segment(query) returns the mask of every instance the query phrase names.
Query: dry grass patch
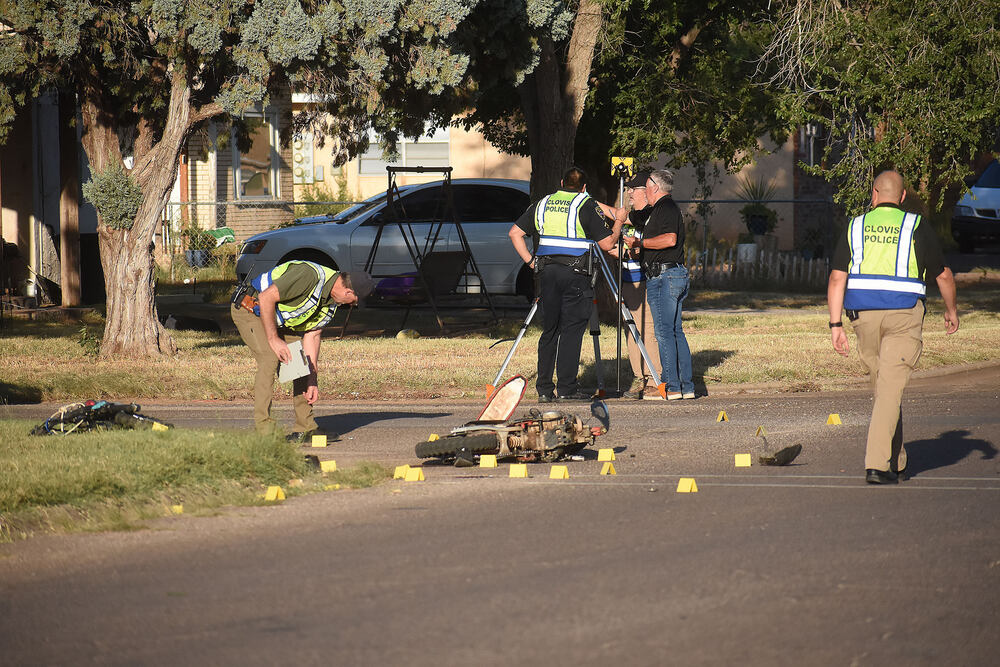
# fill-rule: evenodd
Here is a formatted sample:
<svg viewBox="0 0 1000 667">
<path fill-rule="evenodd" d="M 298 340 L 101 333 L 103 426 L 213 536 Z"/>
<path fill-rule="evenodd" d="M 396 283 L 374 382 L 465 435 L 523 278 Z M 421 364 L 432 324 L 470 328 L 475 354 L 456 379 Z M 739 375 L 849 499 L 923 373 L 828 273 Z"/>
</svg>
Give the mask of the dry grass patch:
<svg viewBox="0 0 1000 667">
<path fill-rule="evenodd" d="M 184 331 L 173 332 L 180 352 L 175 357 L 141 361 L 97 359 L 89 350 L 78 325 L 10 320 L 0 352 L 0 400 L 24 402 L 79 400 L 86 397 L 138 402 L 151 399 L 186 400 L 251 400 L 254 361 L 238 336 Z M 790 387 L 815 386 L 831 389 L 865 373 L 855 353 L 845 361 L 831 350 L 823 295 L 740 295 L 696 292 L 684 321 L 694 360 L 695 376 L 710 388 L 715 384 L 780 382 Z M 511 347 L 511 340 L 495 344 L 501 338 L 513 339 L 523 320 L 510 318 L 491 330 L 451 337 L 431 335 L 437 325 L 426 325 L 424 338 L 395 339 L 400 313 L 368 311 L 365 315 L 373 325 L 381 315 L 392 335 L 324 339 L 320 361 L 320 391 L 322 399 L 482 398 Z M 929 302 L 922 368 L 1000 359 L 1000 288 L 966 290 L 960 293 L 961 331 L 952 337 L 943 335 L 941 300 L 933 295 Z M 537 317 L 513 356 L 504 377 L 521 374 L 534 384 L 539 325 Z M 606 386 L 611 386 L 615 376 L 616 328 L 602 325 L 601 352 Z M 597 386 L 592 337 L 584 336 L 581 373 L 584 387 Z M 275 398 L 287 398 L 289 388 L 276 385 Z M 632 380 L 627 358 L 622 364 L 624 381 Z M 748 309 L 715 311 L 715 304 Z"/>
</svg>

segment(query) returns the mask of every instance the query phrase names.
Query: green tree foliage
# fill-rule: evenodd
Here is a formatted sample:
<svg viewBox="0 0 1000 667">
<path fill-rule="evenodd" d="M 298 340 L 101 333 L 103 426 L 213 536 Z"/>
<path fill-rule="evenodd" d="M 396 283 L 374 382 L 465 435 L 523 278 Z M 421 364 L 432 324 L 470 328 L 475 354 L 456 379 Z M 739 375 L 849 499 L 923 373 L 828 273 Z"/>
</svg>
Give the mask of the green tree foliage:
<svg viewBox="0 0 1000 667">
<path fill-rule="evenodd" d="M 127 230 L 132 228 L 134 220 L 142 202 L 142 192 L 138 185 L 131 179 L 119 162 L 111 162 L 104 171 L 95 171 L 91 180 L 83 184 L 82 189 L 83 195 L 92 203 L 106 225 L 113 229 Z"/>
<path fill-rule="evenodd" d="M 663 156 L 670 167 L 693 165 L 701 172 L 704 188 L 714 161 L 733 172 L 750 161 L 760 149 L 759 138 L 770 133 L 779 143 L 784 125 L 775 113 L 769 90 L 751 81 L 767 30 L 757 23 L 769 3 L 761 0 L 692 2 L 644 0 L 622 6 L 616 20 L 610 21 L 601 52 L 595 62 L 588 104 L 581 125 L 577 149 L 582 161 L 602 168 L 599 173 L 607 173 L 608 154 L 634 156 L 639 163 L 651 164 Z"/>
<path fill-rule="evenodd" d="M 174 181 L 179 157 L 187 138 L 204 120 L 238 116 L 293 88 L 316 95 L 319 109 L 337 114 L 321 128 L 331 133 L 343 158 L 366 146 L 369 126 L 392 139 L 395 133 L 419 134 L 429 116 L 439 125 L 447 122 L 454 107 L 444 104 L 444 93 L 465 82 L 470 59 L 456 30 L 480 0 L 254 0 L 0 0 L 0 141 L 17 111 L 48 88 L 75 92 L 81 110 L 83 143 L 93 174 L 108 174 L 110 165 L 123 165 L 130 155 L 133 160 L 128 175 L 144 194 L 130 230 L 123 221 L 105 219 L 103 206 L 99 235 L 109 305 L 102 354 L 139 356 L 173 351 L 173 342 L 156 320 L 151 248 L 161 212 Z M 236 120 L 238 134 L 246 135 L 246 124 Z"/>
<path fill-rule="evenodd" d="M 563 169 L 574 162 L 581 164 L 610 187 L 609 159 L 612 154 L 631 155 L 648 164 L 665 153 L 671 165 L 695 164 L 703 169 L 714 159 L 732 170 L 747 162 L 758 149 L 758 137 L 770 132 L 779 136 L 782 125 L 769 102 L 769 90 L 750 81 L 768 29 L 753 22 L 768 5 L 764 0 L 712 0 L 700 3 L 680 1 L 628 0 L 584 3 L 547 0 L 528 2 L 522 30 L 503 39 L 504 23 L 491 18 L 517 9 L 508 0 L 485 0 L 490 13 L 473 12 L 468 20 L 486 46 L 475 52 L 471 63 L 476 83 L 468 92 L 471 114 L 464 119 L 467 126 L 480 125 L 489 140 L 506 151 L 532 157 L 534 193 L 556 186 Z M 598 14 L 599 38 L 592 43 L 579 38 L 580 17 Z M 544 160 L 562 160 L 543 183 L 536 183 L 536 172 L 545 170 Z M 509 60 L 512 54 L 533 53 L 533 61 Z M 568 146 L 560 155 L 558 144 L 563 133 L 569 133 Z"/>
<path fill-rule="evenodd" d="M 885 168 L 895 168 L 934 207 L 941 207 L 943 190 L 966 176 L 973 158 L 994 146 L 1000 112 L 1000 32 L 996 31 L 1000 8 L 999 0 L 925 0 L 918 2 L 815 0 L 776 0 L 772 39 L 762 61 L 771 71 L 768 83 L 780 91 L 780 109 L 791 124 L 820 123 L 829 133 L 824 162 L 812 170 L 838 185 L 839 197 L 851 210 L 863 206 L 869 198 L 873 176 Z"/>
</svg>

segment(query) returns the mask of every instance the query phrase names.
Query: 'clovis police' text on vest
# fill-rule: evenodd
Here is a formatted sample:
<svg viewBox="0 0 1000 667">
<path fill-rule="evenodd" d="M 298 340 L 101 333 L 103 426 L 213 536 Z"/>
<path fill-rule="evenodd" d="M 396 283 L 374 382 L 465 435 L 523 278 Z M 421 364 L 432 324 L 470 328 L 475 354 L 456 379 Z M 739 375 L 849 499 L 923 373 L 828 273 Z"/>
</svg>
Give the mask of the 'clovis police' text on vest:
<svg viewBox="0 0 1000 667">
<path fill-rule="evenodd" d="M 262 292 L 289 269 L 293 265 L 306 265 L 316 272 L 316 284 L 311 292 L 295 303 L 278 302 L 275 310 L 277 326 L 299 331 L 310 331 L 327 325 L 333 318 L 337 305 L 320 307 L 324 292 L 329 293 L 332 282 L 338 272 L 313 262 L 295 260 L 283 263 L 253 279 L 250 283 L 258 293 Z M 253 310 L 260 317 L 259 305 Z"/>
<path fill-rule="evenodd" d="M 912 308 L 927 293 L 914 252 L 914 234 L 921 222 L 921 216 L 889 206 L 882 206 L 851 220 L 847 230 L 851 256 L 844 307 L 849 310 L 896 309 Z"/>
<path fill-rule="evenodd" d="M 537 252 L 538 256 L 553 255 L 562 255 L 581 256 L 589 250 L 590 243 L 579 220 L 580 208 L 591 198 L 584 192 L 577 193 L 560 190 L 541 199 L 536 206 L 535 215 L 535 224 L 540 236 Z"/>
</svg>

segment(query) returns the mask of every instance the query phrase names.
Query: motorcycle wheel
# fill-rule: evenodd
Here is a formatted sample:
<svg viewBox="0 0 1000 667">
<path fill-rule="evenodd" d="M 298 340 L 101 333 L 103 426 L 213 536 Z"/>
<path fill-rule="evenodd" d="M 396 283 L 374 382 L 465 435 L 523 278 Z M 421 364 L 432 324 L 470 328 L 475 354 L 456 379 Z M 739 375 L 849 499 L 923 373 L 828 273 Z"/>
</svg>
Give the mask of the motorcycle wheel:
<svg viewBox="0 0 1000 667">
<path fill-rule="evenodd" d="M 443 457 L 454 456 L 463 447 L 474 454 L 482 454 L 495 453 L 499 448 L 497 436 L 493 433 L 476 433 L 462 436 L 449 436 L 433 441 L 422 442 L 417 444 L 415 449 L 417 458 Z"/>
</svg>

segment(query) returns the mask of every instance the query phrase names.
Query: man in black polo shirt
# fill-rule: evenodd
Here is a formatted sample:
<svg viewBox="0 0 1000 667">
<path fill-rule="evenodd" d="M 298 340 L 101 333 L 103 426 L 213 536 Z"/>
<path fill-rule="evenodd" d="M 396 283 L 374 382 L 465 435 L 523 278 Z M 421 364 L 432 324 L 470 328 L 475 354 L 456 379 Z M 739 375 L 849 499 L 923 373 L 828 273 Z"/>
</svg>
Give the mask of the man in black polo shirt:
<svg viewBox="0 0 1000 667">
<path fill-rule="evenodd" d="M 531 205 L 509 231 L 512 244 L 524 262 L 536 269 L 540 284 L 540 301 L 543 317 L 543 332 L 539 340 L 536 387 L 541 404 L 557 399 L 587 400 L 590 396 L 579 391 L 577 378 L 582 341 L 593 305 L 594 292 L 591 282 L 592 263 L 589 256 L 590 240 L 596 241 L 603 250 L 609 251 L 617 242 L 624 219 L 616 220 L 614 228 L 609 232 L 597 202 L 586 194 L 587 177 L 583 170 L 573 167 L 565 173 L 559 190 Z M 527 235 L 538 236 L 536 257 L 532 257 L 525 241 Z M 555 368 L 557 376 L 556 384 L 551 380 Z"/>
<path fill-rule="evenodd" d="M 682 303 L 689 290 L 689 274 L 684 264 L 685 229 L 680 210 L 671 197 L 673 174 L 667 170 L 654 170 L 645 183 L 646 198 L 652 207 L 643 235 L 636 243 L 643 251 L 643 267 L 647 276 L 646 297 L 652 313 L 662 372 L 662 381 L 666 383 L 667 399 L 695 398 L 691 354 L 682 326 Z"/>
</svg>

